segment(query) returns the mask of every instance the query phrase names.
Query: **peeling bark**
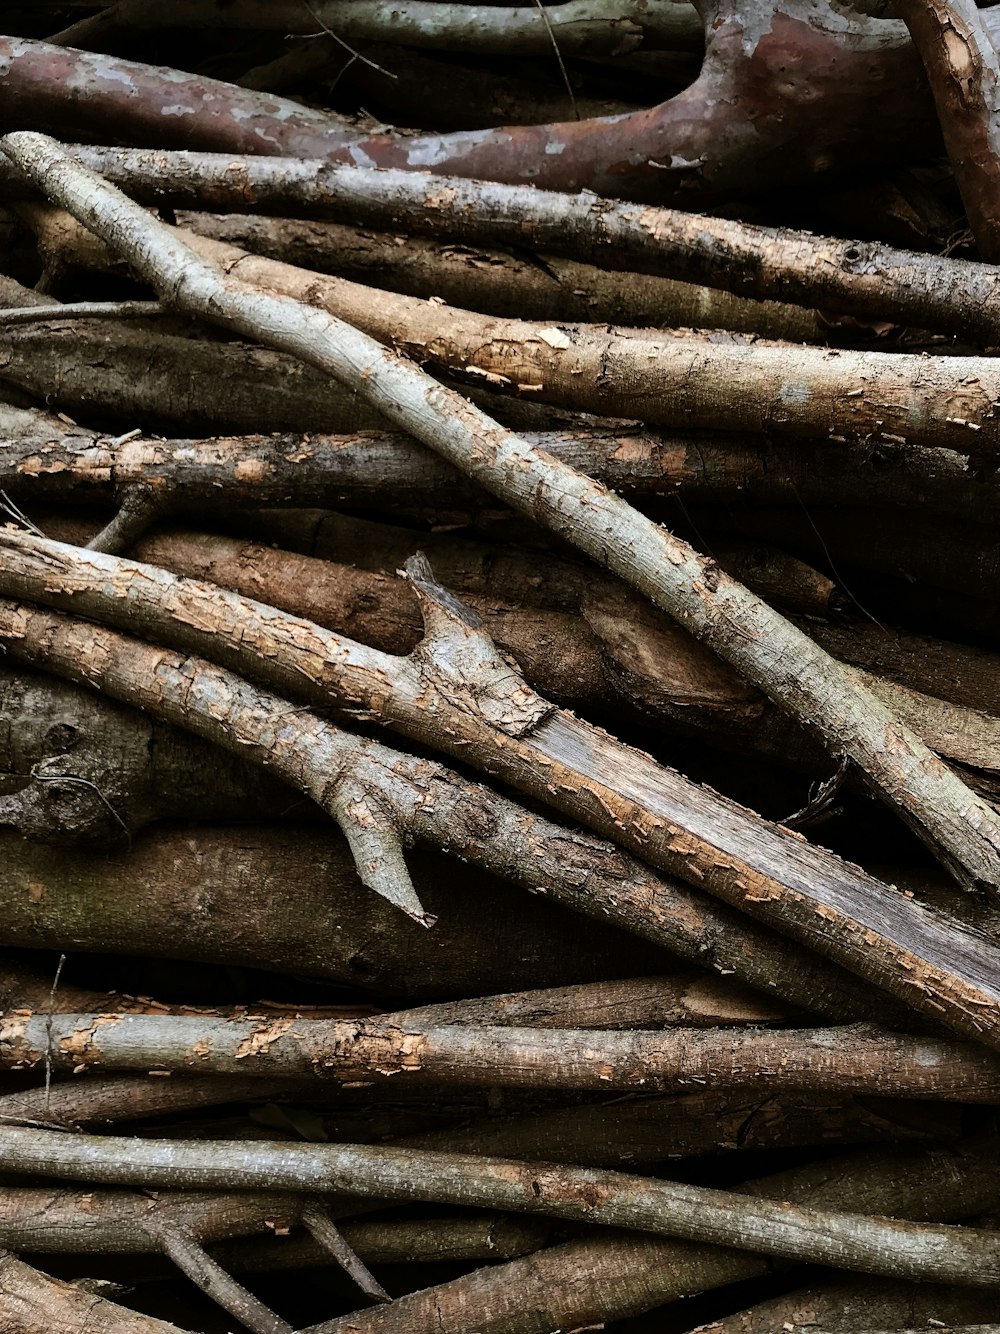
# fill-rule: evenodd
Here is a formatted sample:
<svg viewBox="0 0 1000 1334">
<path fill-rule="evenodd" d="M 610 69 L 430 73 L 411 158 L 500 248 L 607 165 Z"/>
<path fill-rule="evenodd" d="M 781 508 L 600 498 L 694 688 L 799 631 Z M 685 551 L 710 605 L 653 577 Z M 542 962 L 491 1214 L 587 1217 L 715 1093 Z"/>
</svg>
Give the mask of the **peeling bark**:
<svg viewBox="0 0 1000 1334">
<path fill-rule="evenodd" d="M 747 297 L 794 303 L 827 311 L 941 331 L 994 346 L 1000 339 L 1000 294 L 991 265 L 897 249 L 877 242 L 838 239 L 650 206 L 521 186 L 508 186 L 420 172 L 362 169 L 309 160 L 72 147 L 74 157 L 146 204 L 240 213 L 258 212 L 318 218 L 440 237 L 471 246 L 514 245 L 618 270 L 647 273 L 720 288 Z M 9 166 L 0 172 L 0 182 L 11 195 L 24 192 L 25 184 Z"/>
<path fill-rule="evenodd" d="M 488 250 L 366 230 L 335 223 L 181 212 L 175 220 L 182 229 L 279 261 L 416 297 L 440 297 L 448 304 L 503 317 L 533 320 L 569 320 L 657 327 L 728 329 L 798 342 L 827 340 L 833 325 L 817 313 L 774 302 L 760 302 L 705 287 L 650 275 L 619 273 L 551 255 L 526 258 L 521 250 Z"/>
<path fill-rule="evenodd" d="M 502 775 L 514 785 L 631 847 L 648 862 L 693 881 L 884 987 L 906 1003 L 987 1043 L 995 1041 L 995 948 L 985 937 L 918 907 L 912 899 L 682 777 L 555 708 L 526 688 L 465 610 L 415 566 L 413 576 L 427 616 L 428 636 L 410 658 L 394 658 L 213 586 L 180 580 L 156 568 L 6 532 L 0 584 L 6 589 L 167 638 L 192 652 L 204 651 L 286 692 L 327 704 L 333 692 L 341 702 L 373 711 L 406 735 Z M 64 670 L 79 671 L 79 652 L 66 655 Z M 449 836 L 443 815 L 433 837 Z M 15 647 L 25 630 L 19 625 L 11 642 Z"/>
<path fill-rule="evenodd" d="M 812 1091 L 927 1098 L 1000 1104 L 1000 1062 L 973 1046 L 916 1039 L 872 1029 L 776 1030 L 676 1029 L 659 1032 L 485 1027 L 396 1021 L 395 1016 L 336 1021 L 286 1015 L 247 1019 L 117 1014 L 77 1014 L 7 1011 L 0 1032 L 0 1062 L 7 1069 L 33 1069 L 50 1060 L 53 1068 L 77 1073 L 91 1067 L 112 1071 L 161 1070 L 235 1075 L 254 1072 L 271 1079 L 313 1076 L 349 1085 L 365 1079 L 403 1075 L 408 1081 L 570 1091 L 680 1091 L 693 1084 L 705 1088 L 754 1088 L 763 1093 Z"/>
<path fill-rule="evenodd" d="M 350 326 L 289 299 L 268 296 L 197 260 L 190 250 L 107 183 L 82 168 L 43 135 L 22 134 L 5 138 L 3 148 L 49 195 L 91 226 L 186 310 L 286 349 L 354 387 L 371 403 L 502 496 L 599 559 L 694 631 L 783 707 L 815 728 L 831 748 L 856 763 L 869 783 L 907 821 L 958 879 L 971 887 L 1000 886 L 1000 824 L 996 814 L 862 686 L 851 679 L 811 641 L 688 546 L 654 526 L 608 491 L 534 450 L 486 416 Z"/>
<path fill-rule="evenodd" d="M 902 24 L 833 11 L 814 0 L 762 0 L 752 8 L 722 2 L 702 6 L 707 51 L 696 83 L 660 106 L 624 117 L 418 137 L 341 131 L 319 113 L 299 116 L 300 107 L 257 119 L 254 131 L 224 115 L 209 125 L 165 125 L 152 112 L 162 104 L 162 73 L 154 68 L 12 39 L 5 42 L 8 70 L 0 106 L 8 125 L 29 124 L 64 133 L 68 104 L 74 134 L 98 133 L 113 115 L 118 136 L 171 146 L 311 156 L 381 167 L 438 168 L 461 176 L 638 197 L 689 199 L 752 190 L 788 181 L 790 170 L 807 179 L 864 163 L 894 162 L 934 133 L 934 122 L 920 65 Z M 530 27 L 535 42 L 548 48 L 548 34 L 536 18 Z M 147 9 L 157 27 L 180 10 Z M 70 90 L 55 106 L 44 90 L 62 85 Z M 337 32 L 352 32 L 349 16 L 338 10 Z M 209 11 L 219 22 L 237 16 L 228 8 Z M 798 80 L 786 77 L 788 63 L 804 71 Z M 651 12 L 678 13 L 676 4 L 664 4 Z M 259 117 L 259 102 L 249 102 L 246 111 Z M 274 14 L 270 4 L 257 6 L 257 13 Z M 494 23 L 511 21 L 490 9 Z M 129 98 L 137 85 L 146 97 Z M 108 74 L 120 80 L 107 89 Z"/>
<path fill-rule="evenodd" d="M 76 620 L 6 603 L 0 610 L 3 640 L 9 653 L 131 701 L 274 768 L 331 811 L 344 831 L 363 882 L 394 902 L 406 901 L 418 918 L 422 916 L 401 856 L 401 839 L 413 837 L 451 851 L 482 868 L 505 875 L 527 888 L 617 922 L 660 944 L 674 945 L 682 957 L 732 970 L 738 977 L 823 1012 L 871 1012 L 872 998 L 856 992 L 843 974 L 799 951 L 794 959 L 789 945 L 673 882 L 661 880 L 607 844 L 576 836 L 430 761 L 410 757 L 338 729 L 255 688 L 207 662 L 145 645 Z"/>
<path fill-rule="evenodd" d="M 340 506 L 433 517 L 457 514 L 470 520 L 495 504 L 454 466 L 427 453 L 406 434 L 374 430 L 356 434 L 300 433 L 272 437 L 262 434 L 196 440 L 135 438 L 115 444 L 107 435 L 70 424 L 46 412 L 0 403 L 0 485 L 25 506 L 54 503 L 81 506 L 118 502 L 131 487 L 156 489 L 160 514 L 218 514 L 220 499 L 233 506 Z M 526 441 L 626 495 L 643 508 L 680 494 L 687 502 L 742 504 L 867 504 L 876 488 L 880 506 L 987 523 L 1000 502 L 1000 483 L 975 473 L 966 457 L 946 451 L 892 446 L 874 452 L 868 445 L 811 446 L 807 453 L 794 443 L 711 435 L 669 434 L 593 423 L 583 426 L 524 433 Z M 89 403 L 102 413 L 116 405 L 112 390 L 100 387 L 101 369 L 90 364 Z M 274 399 L 261 394 L 256 403 L 259 426 L 275 420 Z M 299 417 L 313 421 L 328 404 L 299 401 Z M 149 399 L 135 408 L 145 420 L 156 410 Z M 211 403 L 194 403 L 195 415 L 211 415 Z M 34 372 L 31 383 L 40 385 L 42 372 Z"/>
<path fill-rule="evenodd" d="M 1000 373 L 993 359 L 776 346 L 563 322 L 551 329 L 523 320 L 489 318 L 470 311 L 382 291 L 253 255 L 210 238 L 177 232 L 176 240 L 245 290 L 285 296 L 328 313 L 437 372 L 473 380 L 481 376 L 504 392 L 555 406 L 683 429 L 748 430 L 756 434 L 949 448 L 960 453 L 992 456 L 1000 447 L 1000 424 L 993 411 L 1000 394 Z M 53 214 L 34 212 L 43 252 L 74 261 L 93 257 L 87 233 Z"/>
<path fill-rule="evenodd" d="M 571 607 L 578 589 L 579 617 L 546 609 L 533 612 L 472 595 L 466 597 L 501 652 L 513 656 L 529 684 L 562 705 L 604 715 L 609 704 L 630 713 L 636 709 L 656 727 L 704 735 L 720 746 L 757 753 L 782 763 L 825 773 L 829 763 L 813 740 L 686 633 L 611 580 L 594 579 L 589 572 L 552 559 L 542 583 L 557 585 Z M 205 579 L 389 652 L 406 654 L 419 643 L 419 605 L 407 583 L 392 576 L 280 553 L 261 545 L 180 533 L 167 533 L 143 540 L 133 549 L 137 559 L 187 577 Z M 992 792 L 992 773 L 1000 770 L 1000 724 L 989 713 L 956 706 L 893 682 L 859 672 L 859 679 L 939 755 L 985 773 L 966 777 L 979 791 Z M 713 543 L 713 553 L 720 566 L 770 600 L 813 615 L 825 613 L 832 585 L 807 568 L 733 549 Z M 483 553 L 483 566 L 504 564 L 494 572 L 498 587 L 530 588 L 537 578 L 535 560 L 495 548 Z"/>
<path fill-rule="evenodd" d="M 132 143 L 209 150 L 300 155 L 305 147 L 315 152 L 330 135 L 335 139 L 351 126 L 349 120 L 271 95 L 242 89 L 232 84 L 173 69 L 117 59 L 17 37 L 1 37 L 0 42 L 0 107 L 6 125 L 44 126 L 60 134 L 70 131 L 117 143 L 125 127 Z"/>
<path fill-rule="evenodd" d="M 1000 257 L 1000 58 L 973 0 L 896 0 L 896 11 L 905 22 L 923 62 L 934 97 L 945 142 L 981 258 L 995 264 Z"/>
</svg>

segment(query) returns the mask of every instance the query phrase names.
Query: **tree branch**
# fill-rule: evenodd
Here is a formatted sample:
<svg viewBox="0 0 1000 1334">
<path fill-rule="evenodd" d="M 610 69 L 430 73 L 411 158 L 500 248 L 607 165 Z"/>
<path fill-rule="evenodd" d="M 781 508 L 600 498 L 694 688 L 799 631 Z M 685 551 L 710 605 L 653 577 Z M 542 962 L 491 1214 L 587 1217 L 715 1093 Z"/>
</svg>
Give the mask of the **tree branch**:
<svg viewBox="0 0 1000 1334">
<path fill-rule="evenodd" d="M 635 1315 L 699 1292 L 770 1273 L 766 1260 L 733 1251 L 661 1240 L 604 1236 L 582 1238 L 509 1264 L 468 1274 L 434 1288 L 405 1296 L 386 1308 L 359 1312 L 312 1327 L 308 1334 L 465 1334 L 471 1322 L 484 1334 L 504 1334 L 513 1326 L 521 1334 L 549 1334 L 553 1328 L 573 1328 Z M 800 1205 L 832 1209 L 854 1208 L 901 1217 L 959 1219 L 992 1197 L 997 1185 L 991 1147 L 982 1149 L 983 1157 L 902 1152 L 859 1153 L 749 1182 L 740 1189 L 755 1195 L 778 1196 Z M 989 1182 L 979 1180 L 975 1166 L 988 1162 Z"/>
<path fill-rule="evenodd" d="M 509 394 L 560 407 L 670 427 L 830 440 L 885 442 L 992 457 L 1000 446 L 992 405 L 1000 395 L 1000 373 L 989 357 L 959 358 L 840 349 L 776 346 L 739 339 L 561 322 L 554 329 L 521 319 L 498 319 L 414 297 L 375 289 L 254 255 L 210 238 L 177 231 L 176 240 L 244 289 L 288 297 L 329 314 L 440 373 L 473 382 L 483 376 Z M 65 263 L 107 266 L 110 258 L 81 226 L 70 226 L 56 211 L 33 211 L 43 251 Z"/>
<path fill-rule="evenodd" d="M 902 250 L 877 242 L 832 238 L 602 197 L 581 200 L 579 194 L 401 170 L 358 168 L 324 161 L 244 156 L 235 173 L 230 155 L 72 146 L 67 151 L 142 203 L 235 213 L 259 212 L 327 219 L 391 230 L 405 223 L 406 231 L 474 245 L 530 245 L 540 253 L 565 256 L 613 270 L 629 270 L 697 283 L 760 300 L 768 299 L 951 333 L 993 346 L 998 340 L 1000 304 L 989 265 Z M 9 165 L 0 170 L 0 183 L 13 197 L 26 191 L 23 178 Z"/>
<path fill-rule="evenodd" d="M 611 919 L 697 963 L 710 963 L 774 994 L 788 993 L 794 1003 L 824 1013 L 875 1016 L 886 1003 L 867 994 L 840 972 L 677 883 L 658 877 L 605 843 L 572 834 L 430 761 L 413 758 L 340 730 L 205 662 L 144 645 L 124 636 L 30 608 L 0 605 L 0 636 L 9 653 L 131 701 L 274 768 L 315 798 L 337 808 L 341 781 L 384 802 L 398 829 L 605 921 Z M 405 881 L 386 881 L 393 902 L 414 903 L 405 897 Z"/>
<path fill-rule="evenodd" d="M 231 1276 L 187 1233 L 173 1226 L 160 1224 L 158 1238 L 164 1252 L 202 1292 L 255 1334 L 294 1334 L 292 1327 L 276 1315 Z"/>
<path fill-rule="evenodd" d="M 633 583 L 727 658 L 777 702 L 812 724 L 838 753 L 845 753 L 959 878 L 967 884 L 1000 887 L 1000 824 L 996 813 L 816 645 L 685 544 L 665 533 L 598 485 L 538 453 L 478 411 L 346 324 L 287 299 L 268 297 L 202 263 L 168 231 L 106 183 L 87 172 L 42 135 L 7 136 L 2 145 L 41 187 L 115 246 L 182 309 L 266 339 L 352 385 L 379 409 L 525 512 L 540 519 Z"/>
<path fill-rule="evenodd" d="M 392 1015 L 351 1021 L 312 1019 L 291 1014 L 254 1019 L 102 1014 L 55 1014 L 7 1011 L 0 1034 L 0 1062 L 8 1069 L 36 1069 L 50 1050 L 54 1069 L 77 1072 L 93 1066 L 109 1071 L 158 1069 L 230 1076 L 254 1072 L 269 1079 L 314 1077 L 349 1084 L 372 1077 L 405 1074 L 409 1081 L 571 1091 L 672 1091 L 692 1084 L 707 1088 L 755 1088 L 763 1091 L 818 1091 L 1000 1103 L 1000 1065 L 997 1058 L 969 1044 L 952 1044 L 865 1028 L 794 1030 L 674 1029 L 660 1032 L 509 1028 L 399 1022 Z"/>
<path fill-rule="evenodd" d="M 118 1184 L 140 1183 L 147 1188 L 184 1186 L 209 1189 L 238 1179 L 242 1187 L 346 1193 L 383 1199 L 487 1206 L 731 1245 L 738 1249 L 893 1276 L 989 1287 L 1000 1283 L 1000 1234 L 969 1228 L 946 1228 L 800 1207 L 719 1190 L 614 1173 L 379 1146 L 234 1144 L 66 1135 L 52 1131 L 0 1128 L 0 1145 L 8 1171 Z"/>
<path fill-rule="evenodd" d="M 973 0 L 896 0 L 896 11 L 905 22 L 923 62 L 934 97 L 948 153 L 981 258 L 995 265 L 1000 256 L 1000 58 Z"/>
<path fill-rule="evenodd" d="M 209 653 L 286 691 L 328 704 L 331 695 L 389 720 L 399 731 L 503 775 L 515 785 L 630 846 L 648 861 L 685 876 L 797 936 L 926 1013 L 982 1040 L 994 1042 L 995 982 L 994 946 L 984 938 L 937 916 L 826 852 L 788 834 L 548 705 L 526 687 L 456 603 L 417 573 L 424 600 L 435 604 L 438 654 L 419 648 L 408 658 L 394 658 L 223 590 L 174 577 L 156 568 L 19 534 L 4 533 L 0 585 L 7 591 L 62 605 Z M 33 614 L 23 608 L 5 636 L 16 649 Z M 446 821 L 436 819 L 433 838 L 454 847 Z M 79 671 L 80 649 L 64 655 L 60 670 Z M 418 802 L 411 819 L 426 820 L 426 807 Z M 32 641 L 44 645 L 53 619 L 47 617 L 45 633 Z M 462 674 L 471 662 L 479 673 L 468 681 Z M 441 640 L 440 627 L 446 625 L 455 640 Z M 523 878 L 530 860 L 511 872 Z"/>
</svg>

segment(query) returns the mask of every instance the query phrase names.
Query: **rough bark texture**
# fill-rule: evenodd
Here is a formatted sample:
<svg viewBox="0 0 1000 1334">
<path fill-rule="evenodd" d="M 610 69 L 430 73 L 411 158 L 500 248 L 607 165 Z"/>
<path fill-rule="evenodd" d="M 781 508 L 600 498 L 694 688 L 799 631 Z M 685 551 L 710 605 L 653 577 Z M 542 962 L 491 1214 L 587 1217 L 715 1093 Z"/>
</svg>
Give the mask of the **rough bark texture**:
<svg viewBox="0 0 1000 1334">
<path fill-rule="evenodd" d="M 994 264 L 1000 255 L 1000 60 L 975 4 L 970 0 L 897 0 L 897 13 L 905 21 L 926 70 L 951 162 L 981 257 Z"/>
<path fill-rule="evenodd" d="M 115 1184 L 212 1189 L 236 1178 L 242 1187 L 356 1194 L 382 1200 L 431 1202 L 492 1207 L 687 1238 L 785 1258 L 804 1259 L 868 1273 L 992 1288 L 1000 1284 L 1000 1234 L 980 1229 L 942 1227 L 800 1206 L 738 1193 L 595 1170 L 389 1147 L 212 1143 L 66 1135 L 46 1130 L 0 1128 L 0 1140 L 8 1170 Z"/>
<path fill-rule="evenodd" d="M 7 1011 L 0 1034 L 0 1063 L 8 1069 L 33 1069 L 50 1060 L 54 1069 L 81 1072 L 85 1069 L 199 1071 L 229 1076 L 254 1072 L 268 1078 L 298 1078 L 310 1075 L 346 1084 L 403 1074 L 410 1081 L 578 1091 L 681 1091 L 693 1084 L 708 1088 L 753 1087 L 763 1091 L 824 1091 L 1000 1103 L 1000 1061 L 972 1046 L 906 1038 L 880 1030 L 852 1029 L 745 1031 L 676 1029 L 662 1032 L 511 1028 L 403 1023 L 391 1016 L 341 1022 L 292 1016 L 216 1020 L 200 1017 Z"/>
<path fill-rule="evenodd" d="M 207 125 L 198 116 L 204 86 L 183 90 L 196 114 L 166 126 L 152 111 L 162 101 L 162 70 L 7 38 L 3 109 L 8 125 L 27 124 L 64 132 L 68 105 L 75 133 L 98 133 L 114 116 L 117 135 L 133 141 L 184 147 L 324 157 L 369 166 L 441 169 L 465 177 L 536 184 L 567 190 L 592 189 L 630 197 L 695 198 L 787 182 L 790 169 L 805 177 L 893 159 L 934 132 L 934 119 L 919 63 L 902 25 L 829 10 L 814 0 L 760 0 L 750 8 L 722 2 L 702 6 L 707 48 L 700 76 L 690 88 L 657 107 L 620 118 L 416 137 L 339 131 L 326 117 L 275 106 L 273 115 L 255 123 L 261 103 L 247 102 L 247 120 L 222 114 Z M 809 71 L 799 80 L 789 80 L 784 73 L 789 60 Z M 57 102 L 45 90 L 62 85 L 76 95 Z M 545 28 L 533 22 L 534 42 L 549 43 Z M 350 21 L 338 11 L 338 31 L 350 32 Z M 666 3 L 652 12 L 677 12 L 677 5 Z M 158 25 L 166 11 L 147 7 Z M 232 9 L 210 11 L 225 21 Z"/>
<path fill-rule="evenodd" d="M 99 1295 L 67 1282 L 52 1278 L 27 1265 L 12 1255 L 0 1253 L 0 1321 L 4 1334 L 39 1334 L 43 1328 L 47 1334 L 89 1334 L 97 1328 L 104 1334 L 186 1334 L 178 1326 L 125 1308 Z"/>
<path fill-rule="evenodd" d="M 805 1288 L 761 1303 L 702 1328 L 698 1334 L 768 1334 L 777 1329 L 821 1326 L 825 1330 L 836 1330 L 851 1334 L 864 1329 L 947 1328 L 956 1322 L 986 1322 L 996 1314 L 995 1298 L 975 1291 L 870 1279 L 841 1279 Z M 980 1334 L 988 1334 L 981 1323 Z"/>
<path fill-rule="evenodd" d="M 998 340 L 1000 296 L 990 265 L 903 251 L 877 242 L 838 239 L 650 206 L 532 188 L 467 182 L 457 177 L 393 170 L 369 170 L 312 161 L 189 153 L 73 147 L 74 156 L 145 203 L 231 212 L 259 212 L 329 219 L 387 230 L 404 224 L 407 230 L 473 246 L 513 244 L 614 269 L 634 270 L 708 285 L 758 299 L 769 299 L 946 332 L 994 345 Z M 0 170 L 0 180 L 13 195 L 26 187 L 10 167 Z"/>
<path fill-rule="evenodd" d="M 133 438 L 114 445 L 107 435 L 62 420 L 45 411 L 0 403 L 0 482 L 22 504 L 54 503 L 83 506 L 114 501 L 132 487 L 155 488 L 161 512 L 209 513 L 218 517 L 219 497 L 234 505 L 345 506 L 445 520 L 451 515 L 471 519 L 497 506 L 456 468 L 428 453 L 403 433 L 373 430 L 350 435 L 325 432 L 269 437 L 263 434 L 198 440 Z M 966 457 L 949 451 L 887 446 L 875 453 L 866 445 L 814 445 L 806 452 L 792 442 L 702 434 L 664 434 L 622 426 L 591 424 L 524 434 L 530 443 L 630 497 L 644 508 L 679 494 L 687 501 L 742 504 L 867 504 L 876 488 L 881 506 L 986 523 L 1000 500 L 1000 484 L 974 470 Z M 92 365 L 89 410 L 107 414 L 117 406 L 106 375 Z M 255 403 L 261 426 L 275 421 L 275 400 L 262 392 Z M 297 401 L 299 419 L 314 420 L 327 404 Z M 151 398 L 140 404 L 135 384 L 131 399 L 144 422 L 156 411 Z M 204 419 L 213 413 L 203 390 L 194 410 Z M 32 352 L 28 347 L 20 363 L 28 376 Z M 226 347 L 199 344 L 197 355 Z M 45 342 L 36 345 L 47 364 L 49 353 Z M 216 400 L 216 420 L 228 410 Z M 294 402 L 279 410 L 295 415 Z M 75 355 L 89 355 L 77 341 Z M 128 399 L 117 408 L 129 411 Z"/>
<path fill-rule="evenodd" d="M 206 262 L 249 288 L 289 297 L 327 312 L 438 371 L 474 380 L 479 376 L 506 392 L 557 406 L 686 429 L 747 430 L 756 433 L 941 447 L 972 455 L 995 454 L 1000 437 L 992 406 L 1000 395 L 1000 374 L 991 358 L 932 358 L 922 355 L 766 345 L 563 322 L 548 328 L 524 320 L 498 319 L 412 297 L 381 291 L 254 255 L 203 236 L 179 233 L 176 238 Z M 36 215 L 44 251 L 70 259 L 91 258 L 88 234 L 52 212 Z"/>
<path fill-rule="evenodd" d="M 257 762 L 271 766 L 334 815 L 345 832 L 363 881 L 426 922 L 402 860 L 401 838 L 414 838 L 452 851 L 527 888 L 619 922 L 658 943 L 674 943 L 683 957 L 733 971 L 742 979 L 822 1012 L 871 1014 L 872 994 L 851 985 L 842 973 L 758 929 L 674 883 L 656 877 L 611 846 L 577 836 L 427 760 L 410 757 L 342 731 L 253 688 L 239 678 L 200 660 L 150 647 L 117 634 L 33 608 L 3 604 L 2 636 L 9 652 L 143 706 L 227 747 L 248 748 Z"/>
<path fill-rule="evenodd" d="M 199 3 L 178 3 L 165 11 L 145 0 L 120 0 L 99 15 L 68 28 L 57 39 L 60 45 L 89 46 L 116 29 L 156 29 L 169 26 L 203 28 L 215 26 L 256 29 L 315 36 L 332 25 L 340 38 L 359 43 L 391 36 L 406 46 L 519 56 L 550 53 L 551 39 L 535 8 L 523 7 L 501 10 L 488 4 L 458 8 L 431 0 L 412 0 L 390 12 L 370 0 L 362 0 L 346 13 L 338 4 L 319 3 L 312 13 L 295 3 L 247 2 L 207 10 Z M 595 0 L 562 0 L 548 20 L 565 54 L 615 55 L 644 47 L 699 50 L 702 43 L 701 23 L 687 0 L 656 0 L 652 5 L 623 0 L 610 4 Z"/>
<path fill-rule="evenodd" d="M 551 255 L 525 257 L 523 250 L 488 250 L 389 233 L 378 234 L 341 224 L 181 211 L 175 220 L 181 228 L 280 261 L 416 297 L 439 297 L 449 304 L 497 316 L 553 321 L 566 319 L 644 327 L 668 326 L 735 330 L 798 342 L 825 341 L 834 326 L 817 313 L 774 302 L 760 302 L 705 287 L 650 275 L 618 273 Z"/>
<path fill-rule="evenodd" d="M 804 636 L 686 544 L 662 532 L 606 490 L 541 454 L 347 324 L 289 300 L 248 288 L 198 260 L 166 230 L 103 181 L 81 168 L 42 135 L 22 134 L 4 139 L 4 150 L 57 201 L 90 225 L 169 295 L 176 306 L 291 351 L 357 389 L 371 403 L 509 501 L 563 535 L 629 581 L 723 655 L 792 715 L 809 721 L 834 751 L 854 761 L 874 789 L 893 806 L 962 882 L 974 887 L 1000 885 L 1000 827 L 996 814 L 862 686 Z"/>
<path fill-rule="evenodd" d="M 332 690 L 341 701 L 378 711 L 400 731 L 508 777 L 514 784 L 631 846 L 648 861 L 675 872 L 773 923 L 887 989 L 905 1002 L 986 1041 L 993 1041 L 995 948 L 986 938 L 928 912 L 900 893 L 676 774 L 539 699 L 521 683 L 461 606 L 415 570 L 430 633 L 409 659 L 393 658 L 231 593 L 117 558 L 10 534 L 5 536 L 4 588 L 166 636 L 190 651 L 204 651 L 291 694 L 328 702 Z M 16 627 L 15 645 L 25 632 Z"/>
</svg>

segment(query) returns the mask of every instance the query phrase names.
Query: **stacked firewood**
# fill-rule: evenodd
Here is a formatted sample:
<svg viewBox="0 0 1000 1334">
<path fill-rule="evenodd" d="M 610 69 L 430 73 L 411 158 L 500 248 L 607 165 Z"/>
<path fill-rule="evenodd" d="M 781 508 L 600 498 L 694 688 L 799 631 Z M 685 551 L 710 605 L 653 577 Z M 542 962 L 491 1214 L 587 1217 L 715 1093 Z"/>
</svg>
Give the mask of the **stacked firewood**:
<svg viewBox="0 0 1000 1334">
<path fill-rule="evenodd" d="M 1000 1271 L 1000 627 L 997 458 L 1000 453 L 1000 74 L 993 13 L 964 0 L 573 0 L 529 6 L 373 0 L 8 3 L 0 43 L 0 844 L 0 1164 L 0 1334 L 193 1334 L 244 1328 L 262 1334 L 551 1334 L 555 1331 L 995 1330 Z"/>
</svg>

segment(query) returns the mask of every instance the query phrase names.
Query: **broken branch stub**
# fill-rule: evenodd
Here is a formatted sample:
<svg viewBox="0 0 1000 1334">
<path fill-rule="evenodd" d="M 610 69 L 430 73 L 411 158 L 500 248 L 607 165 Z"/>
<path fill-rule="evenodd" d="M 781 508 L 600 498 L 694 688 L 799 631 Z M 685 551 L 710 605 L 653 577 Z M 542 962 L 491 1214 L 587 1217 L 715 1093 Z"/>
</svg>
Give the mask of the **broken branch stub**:
<svg viewBox="0 0 1000 1334">
<path fill-rule="evenodd" d="M 628 581 L 733 664 L 781 706 L 817 730 L 836 756 L 847 756 L 962 883 L 1000 889 L 1000 820 L 992 807 L 976 795 L 880 702 L 803 633 L 682 541 L 649 521 L 605 488 L 539 452 L 461 398 L 351 326 L 291 299 L 267 296 L 232 279 L 197 258 L 176 236 L 45 137 L 26 132 L 6 136 L 2 147 L 38 186 L 123 255 L 175 306 L 291 353 L 353 387 L 389 418 L 469 473 L 489 490 L 563 536 Z"/>
<path fill-rule="evenodd" d="M 427 925 L 413 890 L 399 847 L 404 835 L 438 847 L 601 920 L 610 920 L 695 962 L 714 967 L 811 1010 L 837 1017 L 878 1017 L 887 1002 L 805 949 L 797 948 L 681 884 L 659 876 L 610 845 L 564 829 L 429 760 L 415 758 L 337 728 L 207 662 L 142 643 L 117 633 L 34 607 L 0 602 L 0 639 L 9 654 L 131 703 L 278 771 L 342 819 L 362 881 Z M 529 698 L 535 699 L 503 663 L 503 677 Z M 461 716 L 462 682 L 453 685 L 456 715 Z M 502 694 L 496 692 L 490 706 L 503 712 Z"/>
<path fill-rule="evenodd" d="M 818 847 L 691 782 L 532 693 L 450 597 L 438 604 L 435 585 L 421 577 L 422 596 L 440 607 L 435 625 L 435 656 L 420 647 L 407 658 L 394 657 L 212 585 L 178 578 L 152 566 L 12 532 L 0 532 L 0 589 L 71 610 L 211 657 L 286 694 L 328 706 L 331 697 L 387 722 L 405 735 L 480 767 L 620 843 L 659 868 L 682 877 L 777 927 L 936 1020 L 992 1044 L 1000 1041 L 997 982 L 1000 969 L 997 947 L 984 935 L 943 917 Z M 495 670 L 495 675 L 463 681 L 457 662 Z M 432 840 L 454 847 L 446 819 L 433 824 Z M 79 679 L 75 655 L 67 655 L 62 669 Z M 28 643 L 17 620 L 7 638 Z M 47 629 L 31 643 L 48 643 L 50 618 L 42 618 Z M 512 876 L 521 881 L 527 870 L 515 862 Z M 23 607 L 16 614 L 22 623 L 33 613 Z"/>
</svg>

